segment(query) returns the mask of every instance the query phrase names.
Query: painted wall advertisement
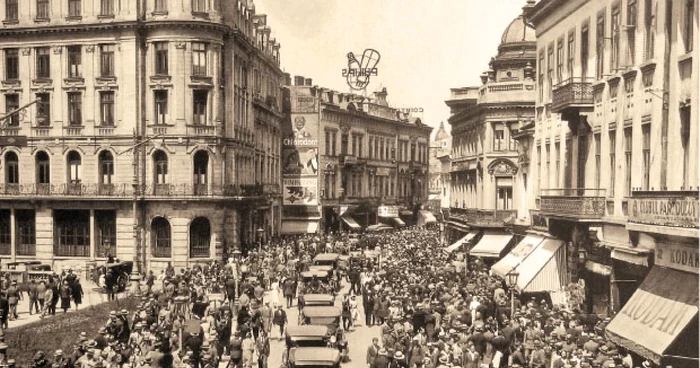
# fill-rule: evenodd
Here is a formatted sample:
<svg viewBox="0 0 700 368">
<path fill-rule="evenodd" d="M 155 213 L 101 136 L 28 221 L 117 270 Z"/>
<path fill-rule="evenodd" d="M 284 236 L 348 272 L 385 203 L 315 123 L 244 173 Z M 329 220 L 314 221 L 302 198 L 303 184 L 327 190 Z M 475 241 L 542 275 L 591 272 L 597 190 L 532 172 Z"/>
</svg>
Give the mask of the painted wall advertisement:
<svg viewBox="0 0 700 368">
<path fill-rule="evenodd" d="M 660 225 L 665 226 L 698 227 L 698 199 L 691 197 L 672 197 L 670 198 L 631 198 L 630 202 L 631 209 L 629 219 L 632 222 Z"/>
<path fill-rule="evenodd" d="M 319 121 L 315 97 L 303 95 L 291 96 L 292 114 L 283 127 L 282 158 L 283 206 L 303 211 L 290 211 L 286 213 L 318 213 L 319 199 L 318 179 L 319 167 L 318 141 L 319 133 Z"/>
<path fill-rule="evenodd" d="M 377 212 L 378 216 L 381 217 L 399 217 L 399 208 L 396 206 L 379 206 Z"/>
<path fill-rule="evenodd" d="M 655 264 L 659 266 L 677 269 L 697 274 L 700 267 L 700 251 L 697 247 L 697 243 L 693 245 L 662 243 L 657 243 L 655 254 L 656 259 Z"/>
</svg>

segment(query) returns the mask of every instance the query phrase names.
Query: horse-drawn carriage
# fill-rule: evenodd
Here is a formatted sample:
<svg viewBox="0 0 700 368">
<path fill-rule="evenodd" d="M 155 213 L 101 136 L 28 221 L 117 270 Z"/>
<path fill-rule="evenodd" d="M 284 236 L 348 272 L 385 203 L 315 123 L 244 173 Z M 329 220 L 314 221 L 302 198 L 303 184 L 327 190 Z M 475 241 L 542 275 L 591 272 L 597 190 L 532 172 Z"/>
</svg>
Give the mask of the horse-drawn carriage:
<svg viewBox="0 0 700 368">
<path fill-rule="evenodd" d="M 115 262 L 97 266 L 93 271 L 93 281 L 99 286 L 103 288 L 106 287 L 107 281 L 107 277 L 114 277 L 114 284 L 115 292 L 121 292 L 127 289 L 130 276 L 133 270 L 133 261 L 124 261 L 122 262 Z M 107 275 L 109 271 L 110 276 Z"/>
</svg>

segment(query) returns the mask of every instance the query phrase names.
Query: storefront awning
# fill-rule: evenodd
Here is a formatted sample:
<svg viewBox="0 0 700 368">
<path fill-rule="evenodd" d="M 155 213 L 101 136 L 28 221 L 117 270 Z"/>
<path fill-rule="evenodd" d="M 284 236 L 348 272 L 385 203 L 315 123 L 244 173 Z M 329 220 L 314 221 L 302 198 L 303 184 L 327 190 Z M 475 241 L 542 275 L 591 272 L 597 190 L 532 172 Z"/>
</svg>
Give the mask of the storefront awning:
<svg viewBox="0 0 700 368">
<path fill-rule="evenodd" d="M 648 253 L 641 253 L 627 252 L 616 249 L 611 250 L 611 258 L 640 266 L 649 267 L 649 258 Z"/>
<path fill-rule="evenodd" d="M 440 195 L 438 194 L 429 194 L 428 199 L 429 200 L 440 200 Z"/>
<path fill-rule="evenodd" d="M 698 313 L 698 278 L 697 274 L 657 266 L 653 266 L 647 277 L 620 311 L 606 327 L 606 336 L 616 343 L 660 365 L 667 355 L 686 357 L 698 357 L 697 319 Z M 686 329 L 690 330 L 694 329 L 693 337 L 685 338 L 681 336 Z M 693 364 L 697 368 L 697 360 Z"/>
<path fill-rule="evenodd" d="M 280 232 L 285 235 L 290 234 L 299 234 L 316 233 L 318 229 L 318 221 L 297 221 L 283 220 Z"/>
<path fill-rule="evenodd" d="M 446 253 L 450 253 L 458 249 L 462 244 L 467 243 L 472 239 L 478 234 L 478 230 L 471 230 L 468 234 L 451 245 L 447 247 L 443 248 Z"/>
<path fill-rule="evenodd" d="M 566 254 L 563 241 L 553 238 L 547 238 L 538 245 L 533 250 L 530 255 L 525 258 L 516 269 L 519 274 L 517 281 L 518 288 L 522 291 L 529 292 L 539 292 L 543 291 L 552 292 L 558 292 L 566 285 L 568 277 L 568 270 L 566 260 Z"/>
<path fill-rule="evenodd" d="M 513 235 L 506 233 L 491 231 L 486 231 L 479 242 L 470 250 L 469 254 L 472 256 L 487 258 L 500 258 L 503 251 L 511 240 Z"/>
<path fill-rule="evenodd" d="M 419 213 L 421 217 L 423 224 L 425 224 L 436 223 L 437 221 L 436 217 L 429 211 L 423 210 L 422 209 Z"/>
<path fill-rule="evenodd" d="M 406 226 L 405 222 L 401 219 L 397 217 L 392 217 L 391 220 L 395 225 L 397 227 L 404 227 Z"/>
<path fill-rule="evenodd" d="M 361 226 L 351 217 L 347 215 L 343 216 L 341 216 L 341 220 L 346 224 L 352 229 L 361 229 Z"/>
<path fill-rule="evenodd" d="M 536 247 L 544 240 L 544 237 L 536 235 L 527 235 L 517 246 L 502 259 L 492 266 L 491 269 L 491 273 L 503 279 L 506 279 L 506 274 L 515 269 L 532 251 Z"/>
</svg>

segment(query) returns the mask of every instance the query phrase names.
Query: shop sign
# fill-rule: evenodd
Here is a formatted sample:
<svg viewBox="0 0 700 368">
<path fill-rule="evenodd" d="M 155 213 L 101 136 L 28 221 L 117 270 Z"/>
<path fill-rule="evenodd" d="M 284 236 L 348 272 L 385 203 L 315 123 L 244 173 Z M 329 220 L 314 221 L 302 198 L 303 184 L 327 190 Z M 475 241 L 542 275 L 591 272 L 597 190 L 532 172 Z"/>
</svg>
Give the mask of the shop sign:
<svg viewBox="0 0 700 368">
<path fill-rule="evenodd" d="M 685 227 L 698 227 L 698 199 L 693 197 L 659 198 L 633 198 L 630 198 L 631 209 L 628 221 L 633 222 L 651 224 L 666 226 Z"/>
<path fill-rule="evenodd" d="M 655 264 L 664 267 L 672 268 L 697 274 L 700 266 L 700 252 L 696 246 L 685 245 L 681 244 L 675 244 L 657 243 L 656 256 Z"/>
<path fill-rule="evenodd" d="M 399 210 L 397 206 L 379 206 L 377 210 L 378 216 L 381 217 L 399 217 Z"/>
<path fill-rule="evenodd" d="M 389 176 L 390 174 L 390 168 L 380 167 L 376 169 L 376 176 Z"/>
<path fill-rule="evenodd" d="M 283 204 L 286 206 L 313 206 L 318 205 L 318 182 L 317 178 L 283 178 L 283 185 L 284 189 L 283 198 Z"/>
</svg>

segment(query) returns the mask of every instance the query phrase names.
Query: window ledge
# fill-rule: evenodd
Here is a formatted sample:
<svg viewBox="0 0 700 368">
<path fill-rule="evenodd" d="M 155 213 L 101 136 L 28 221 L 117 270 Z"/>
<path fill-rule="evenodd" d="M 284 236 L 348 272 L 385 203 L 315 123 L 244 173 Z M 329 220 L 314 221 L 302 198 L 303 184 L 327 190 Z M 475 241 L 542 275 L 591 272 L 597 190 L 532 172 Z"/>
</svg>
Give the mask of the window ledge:
<svg viewBox="0 0 700 368">
<path fill-rule="evenodd" d="M 3 24 L 6 25 L 14 25 L 19 24 L 19 20 L 17 19 L 5 19 L 4 21 L 3 19 Z"/>
<path fill-rule="evenodd" d="M 151 13 L 152 16 L 166 16 L 168 15 L 168 11 L 166 10 L 156 10 Z"/>
<path fill-rule="evenodd" d="M 1 82 L 3 86 L 14 86 L 18 87 L 21 86 L 21 80 L 17 79 L 10 79 L 6 80 L 2 80 L 2 82 Z"/>
<path fill-rule="evenodd" d="M 678 57 L 678 62 L 679 64 L 691 61 L 693 57 L 693 51 L 691 50 L 685 54 Z"/>
<path fill-rule="evenodd" d="M 65 20 L 69 22 L 73 21 L 74 22 L 78 22 L 82 21 L 82 16 L 78 15 L 74 16 L 69 16 L 65 17 Z"/>
<path fill-rule="evenodd" d="M 48 18 L 35 18 L 34 21 L 36 23 L 49 23 L 51 19 L 47 17 Z"/>
<path fill-rule="evenodd" d="M 209 13 L 207 12 L 201 12 L 193 11 L 192 14 L 192 16 L 198 18 L 209 19 Z"/>
<path fill-rule="evenodd" d="M 112 19 L 116 18 L 115 17 L 115 14 L 101 14 L 97 15 L 97 18 L 101 20 Z"/>
</svg>

